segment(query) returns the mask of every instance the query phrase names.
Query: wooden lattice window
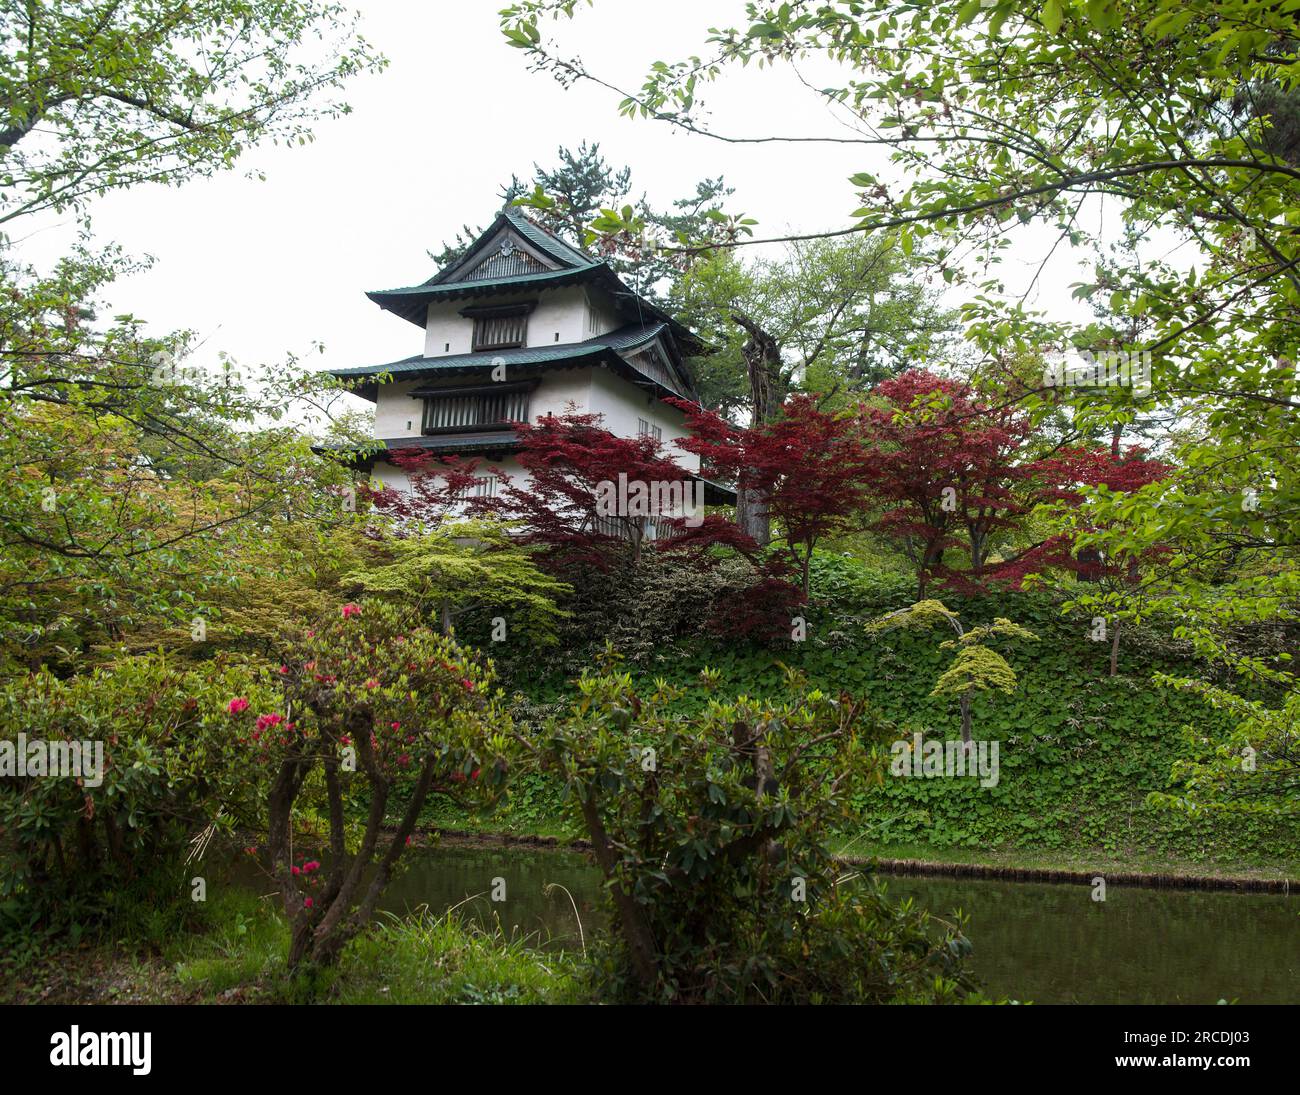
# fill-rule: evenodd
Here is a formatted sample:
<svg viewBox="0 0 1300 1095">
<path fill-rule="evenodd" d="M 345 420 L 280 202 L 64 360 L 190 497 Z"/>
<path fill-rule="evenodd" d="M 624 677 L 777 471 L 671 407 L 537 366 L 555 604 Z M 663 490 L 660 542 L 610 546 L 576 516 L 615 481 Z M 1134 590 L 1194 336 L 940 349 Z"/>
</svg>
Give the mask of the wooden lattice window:
<svg viewBox="0 0 1300 1095">
<path fill-rule="evenodd" d="M 473 498 L 491 498 L 496 496 L 499 477 L 494 475 L 476 477 L 473 482 L 453 492 L 453 499 L 463 501 Z"/>
<path fill-rule="evenodd" d="M 492 351 L 526 346 L 528 316 L 534 305 L 529 304 L 486 307 L 472 307 L 461 310 L 460 315 L 472 319 L 474 325 L 472 343 L 472 351 Z"/>
<path fill-rule="evenodd" d="M 528 421 L 530 395 L 533 384 L 495 384 L 487 386 L 415 393 L 424 403 L 422 431 L 425 435 L 462 431 Z"/>
</svg>

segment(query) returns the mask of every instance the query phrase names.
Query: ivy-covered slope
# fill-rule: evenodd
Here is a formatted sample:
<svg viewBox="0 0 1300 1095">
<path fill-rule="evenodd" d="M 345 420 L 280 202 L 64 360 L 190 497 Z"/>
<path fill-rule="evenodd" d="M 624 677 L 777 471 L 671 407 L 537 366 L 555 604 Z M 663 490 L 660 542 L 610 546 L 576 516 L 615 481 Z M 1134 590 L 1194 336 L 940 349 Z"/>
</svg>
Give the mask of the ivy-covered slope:
<svg viewBox="0 0 1300 1095">
<path fill-rule="evenodd" d="M 999 742 L 1000 779 L 995 787 L 980 787 L 978 779 L 885 776 L 884 784 L 858 797 L 845 836 L 862 836 L 854 851 L 869 852 L 873 845 L 921 844 L 936 849 L 1015 849 L 1068 853 L 1100 853 L 1119 859 L 1172 859 L 1270 864 L 1300 857 L 1300 826 L 1262 817 L 1217 813 L 1194 816 L 1146 804 L 1149 792 L 1171 790 L 1171 763 L 1197 746 L 1185 728 L 1208 728 L 1221 717 L 1193 696 L 1156 688 L 1150 680 L 1156 670 L 1197 671 L 1155 627 L 1129 632 L 1121 644 L 1120 675 L 1108 678 L 1109 643 L 1089 640 L 1090 620 L 1064 618 L 1049 599 L 1024 593 L 976 598 L 943 597 L 969 627 L 1003 615 L 1035 631 L 1038 642 L 1017 641 L 1000 647 L 1019 677 L 1015 694 L 988 693 L 973 700 L 973 738 Z M 912 602 L 909 581 L 866 576 L 851 561 L 822 556 L 817 565 L 816 608 L 809 612 L 806 641 L 772 647 L 693 639 L 660 646 L 651 659 L 629 666 L 647 684 L 660 675 L 689 689 L 682 710 L 707 702 L 694 680 L 705 665 L 721 671 L 729 693 L 771 694 L 781 688 L 781 662 L 802 669 L 822 689 L 868 695 L 886 725 L 881 745 L 921 730 L 927 738 L 959 738 L 958 702 L 929 694 L 954 653 L 939 647 L 951 632 L 903 631 L 867 636 L 866 621 Z M 551 789 L 526 780 L 500 823 L 553 829 L 558 805 Z M 537 705 L 562 702 L 572 687 L 561 672 L 539 676 L 514 675 L 513 683 Z"/>
</svg>

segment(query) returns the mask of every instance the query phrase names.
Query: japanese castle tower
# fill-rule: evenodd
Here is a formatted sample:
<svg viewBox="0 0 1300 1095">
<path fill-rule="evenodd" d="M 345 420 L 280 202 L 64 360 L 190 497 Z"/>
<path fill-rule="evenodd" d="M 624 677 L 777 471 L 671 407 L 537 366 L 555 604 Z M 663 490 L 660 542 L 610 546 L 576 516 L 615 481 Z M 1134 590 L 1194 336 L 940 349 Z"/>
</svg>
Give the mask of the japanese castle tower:
<svg viewBox="0 0 1300 1095">
<path fill-rule="evenodd" d="M 374 402 L 377 451 L 367 460 L 372 476 L 399 490 L 407 485 L 405 473 L 388 460 L 393 449 L 414 446 L 439 453 L 481 457 L 520 484 L 528 478 L 512 455 L 518 448 L 515 424 L 575 411 L 602 415 L 601 426 L 618 436 L 650 435 L 664 442 L 664 452 L 682 467 L 685 479 L 699 480 L 699 458 L 671 444 L 687 434 L 683 412 L 665 402 L 669 397 L 699 402 L 685 358 L 710 351 L 690 331 L 625 285 L 608 265 L 568 243 L 508 206 L 457 260 L 420 285 L 367 293 L 375 304 L 424 330 L 423 353 L 391 363 L 332 371 L 358 395 Z M 735 497 L 727 488 L 704 482 L 703 498 L 706 503 L 731 503 Z M 486 473 L 475 488 L 479 494 L 495 494 L 498 476 Z"/>
</svg>

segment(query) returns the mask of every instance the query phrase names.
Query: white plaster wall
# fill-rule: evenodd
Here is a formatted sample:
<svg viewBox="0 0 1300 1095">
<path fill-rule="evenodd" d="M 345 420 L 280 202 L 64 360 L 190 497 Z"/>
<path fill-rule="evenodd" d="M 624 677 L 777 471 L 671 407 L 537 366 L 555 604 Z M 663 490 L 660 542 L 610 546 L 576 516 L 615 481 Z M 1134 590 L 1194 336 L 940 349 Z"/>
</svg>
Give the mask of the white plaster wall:
<svg viewBox="0 0 1300 1095">
<path fill-rule="evenodd" d="M 584 338 L 592 338 L 615 329 L 623 324 L 608 295 L 593 287 L 589 287 L 584 291 L 586 315 L 584 317 Z"/>
<path fill-rule="evenodd" d="M 377 438 L 420 436 L 423 407 L 421 401 L 410 398 L 409 394 L 417 385 L 428 382 L 416 380 L 397 382 L 379 385 L 377 389 L 375 417 L 375 434 Z"/>
<path fill-rule="evenodd" d="M 513 483 L 523 483 L 527 477 L 522 467 L 512 454 L 495 459 L 476 457 L 472 458 L 477 460 L 476 474 L 483 476 L 490 475 L 509 475 Z M 405 470 L 383 461 L 376 461 L 371 474 L 371 480 L 377 489 L 379 484 L 396 489 L 410 490 L 409 476 Z M 471 457 L 461 457 L 467 462 Z"/>
<path fill-rule="evenodd" d="M 530 396 L 529 411 L 530 421 L 534 422 L 548 414 L 559 416 L 575 409 L 580 413 L 585 413 L 591 405 L 591 389 L 594 370 L 590 367 L 568 369 L 550 369 L 542 374 L 540 383 Z"/>
<path fill-rule="evenodd" d="M 581 342 L 588 338 L 586 296 L 582 288 L 576 286 L 547 291 L 541 294 L 536 308 L 529 316 L 527 332 L 527 346 L 537 347 Z"/>
<path fill-rule="evenodd" d="M 476 301 L 463 300 L 430 303 L 426 318 L 424 357 L 438 357 L 472 352 L 473 320 L 459 315 L 460 310 L 472 304 L 501 305 L 537 300 L 537 305 L 528 318 L 527 346 L 532 347 L 580 342 L 590 337 L 587 324 L 587 297 L 581 286 L 527 293 L 495 295 Z"/>
<path fill-rule="evenodd" d="M 592 390 L 590 404 L 593 412 L 604 415 L 604 427 L 617 436 L 634 437 L 638 435 L 638 419 L 643 418 L 649 423 L 661 427 L 665 455 L 689 471 L 698 473 L 700 466 L 699 455 L 683 451 L 674 444 L 675 439 L 690 436 L 684 425 L 685 417 L 683 413 L 628 381 L 603 368 L 593 371 Z"/>
<path fill-rule="evenodd" d="M 467 305 L 465 301 L 430 302 L 426 319 L 424 357 L 438 357 L 472 352 L 473 321 L 459 315 L 458 311 Z"/>
<path fill-rule="evenodd" d="M 409 393 L 418 387 L 432 383 L 428 378 L 380 385 L 377 391 L 375 417 L 375 437 L 382 438 L 418 437 L 421 433 L 423 402 L 412 398 Z M 534 421 L 544 414 L 562 415 L 570 410 L 569 403 L 573 403 L 580 412 L 588 409 L 593 370 L 589 367 L 577 369 L 555 369 L 542 374 L 541 382 L 530 398 L 530 419 Z M 449 378 L 448 389 L 460 385 L 476 385 L 484 383 L 481 377 Z M 507 369 L 505 381 L 514 380 Z"/>
<path fill-rule="evenodd" d="M 371 485 L 376 490 L 386 487 L 406 492 L 410 490 L 409 477 L 405 471 L 387 462 L 377 461 L 372 468 L 370 479 Z"/>
</svg>

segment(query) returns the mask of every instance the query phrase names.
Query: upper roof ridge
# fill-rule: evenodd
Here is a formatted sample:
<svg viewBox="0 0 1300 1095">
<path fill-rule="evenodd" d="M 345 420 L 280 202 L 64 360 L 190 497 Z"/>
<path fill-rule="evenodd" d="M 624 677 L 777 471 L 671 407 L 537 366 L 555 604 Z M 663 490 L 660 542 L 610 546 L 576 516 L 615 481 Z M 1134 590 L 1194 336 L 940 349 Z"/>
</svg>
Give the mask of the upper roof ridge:
<svg viewBox="0 0 1300 1095">
<path fill-rule="evenodd" d="M 579 246 L 575 246 L 557 232 L 525 213 L 520 206 L 509 203 L 503 208 L 502 215 L 518 229 L 526 234 L 533 232 L 541 233 L 552 246 L 557 245 L 575 259 L 578 263 L 585 264 L 598 263 L 602 261 Z"/>
</svg>

